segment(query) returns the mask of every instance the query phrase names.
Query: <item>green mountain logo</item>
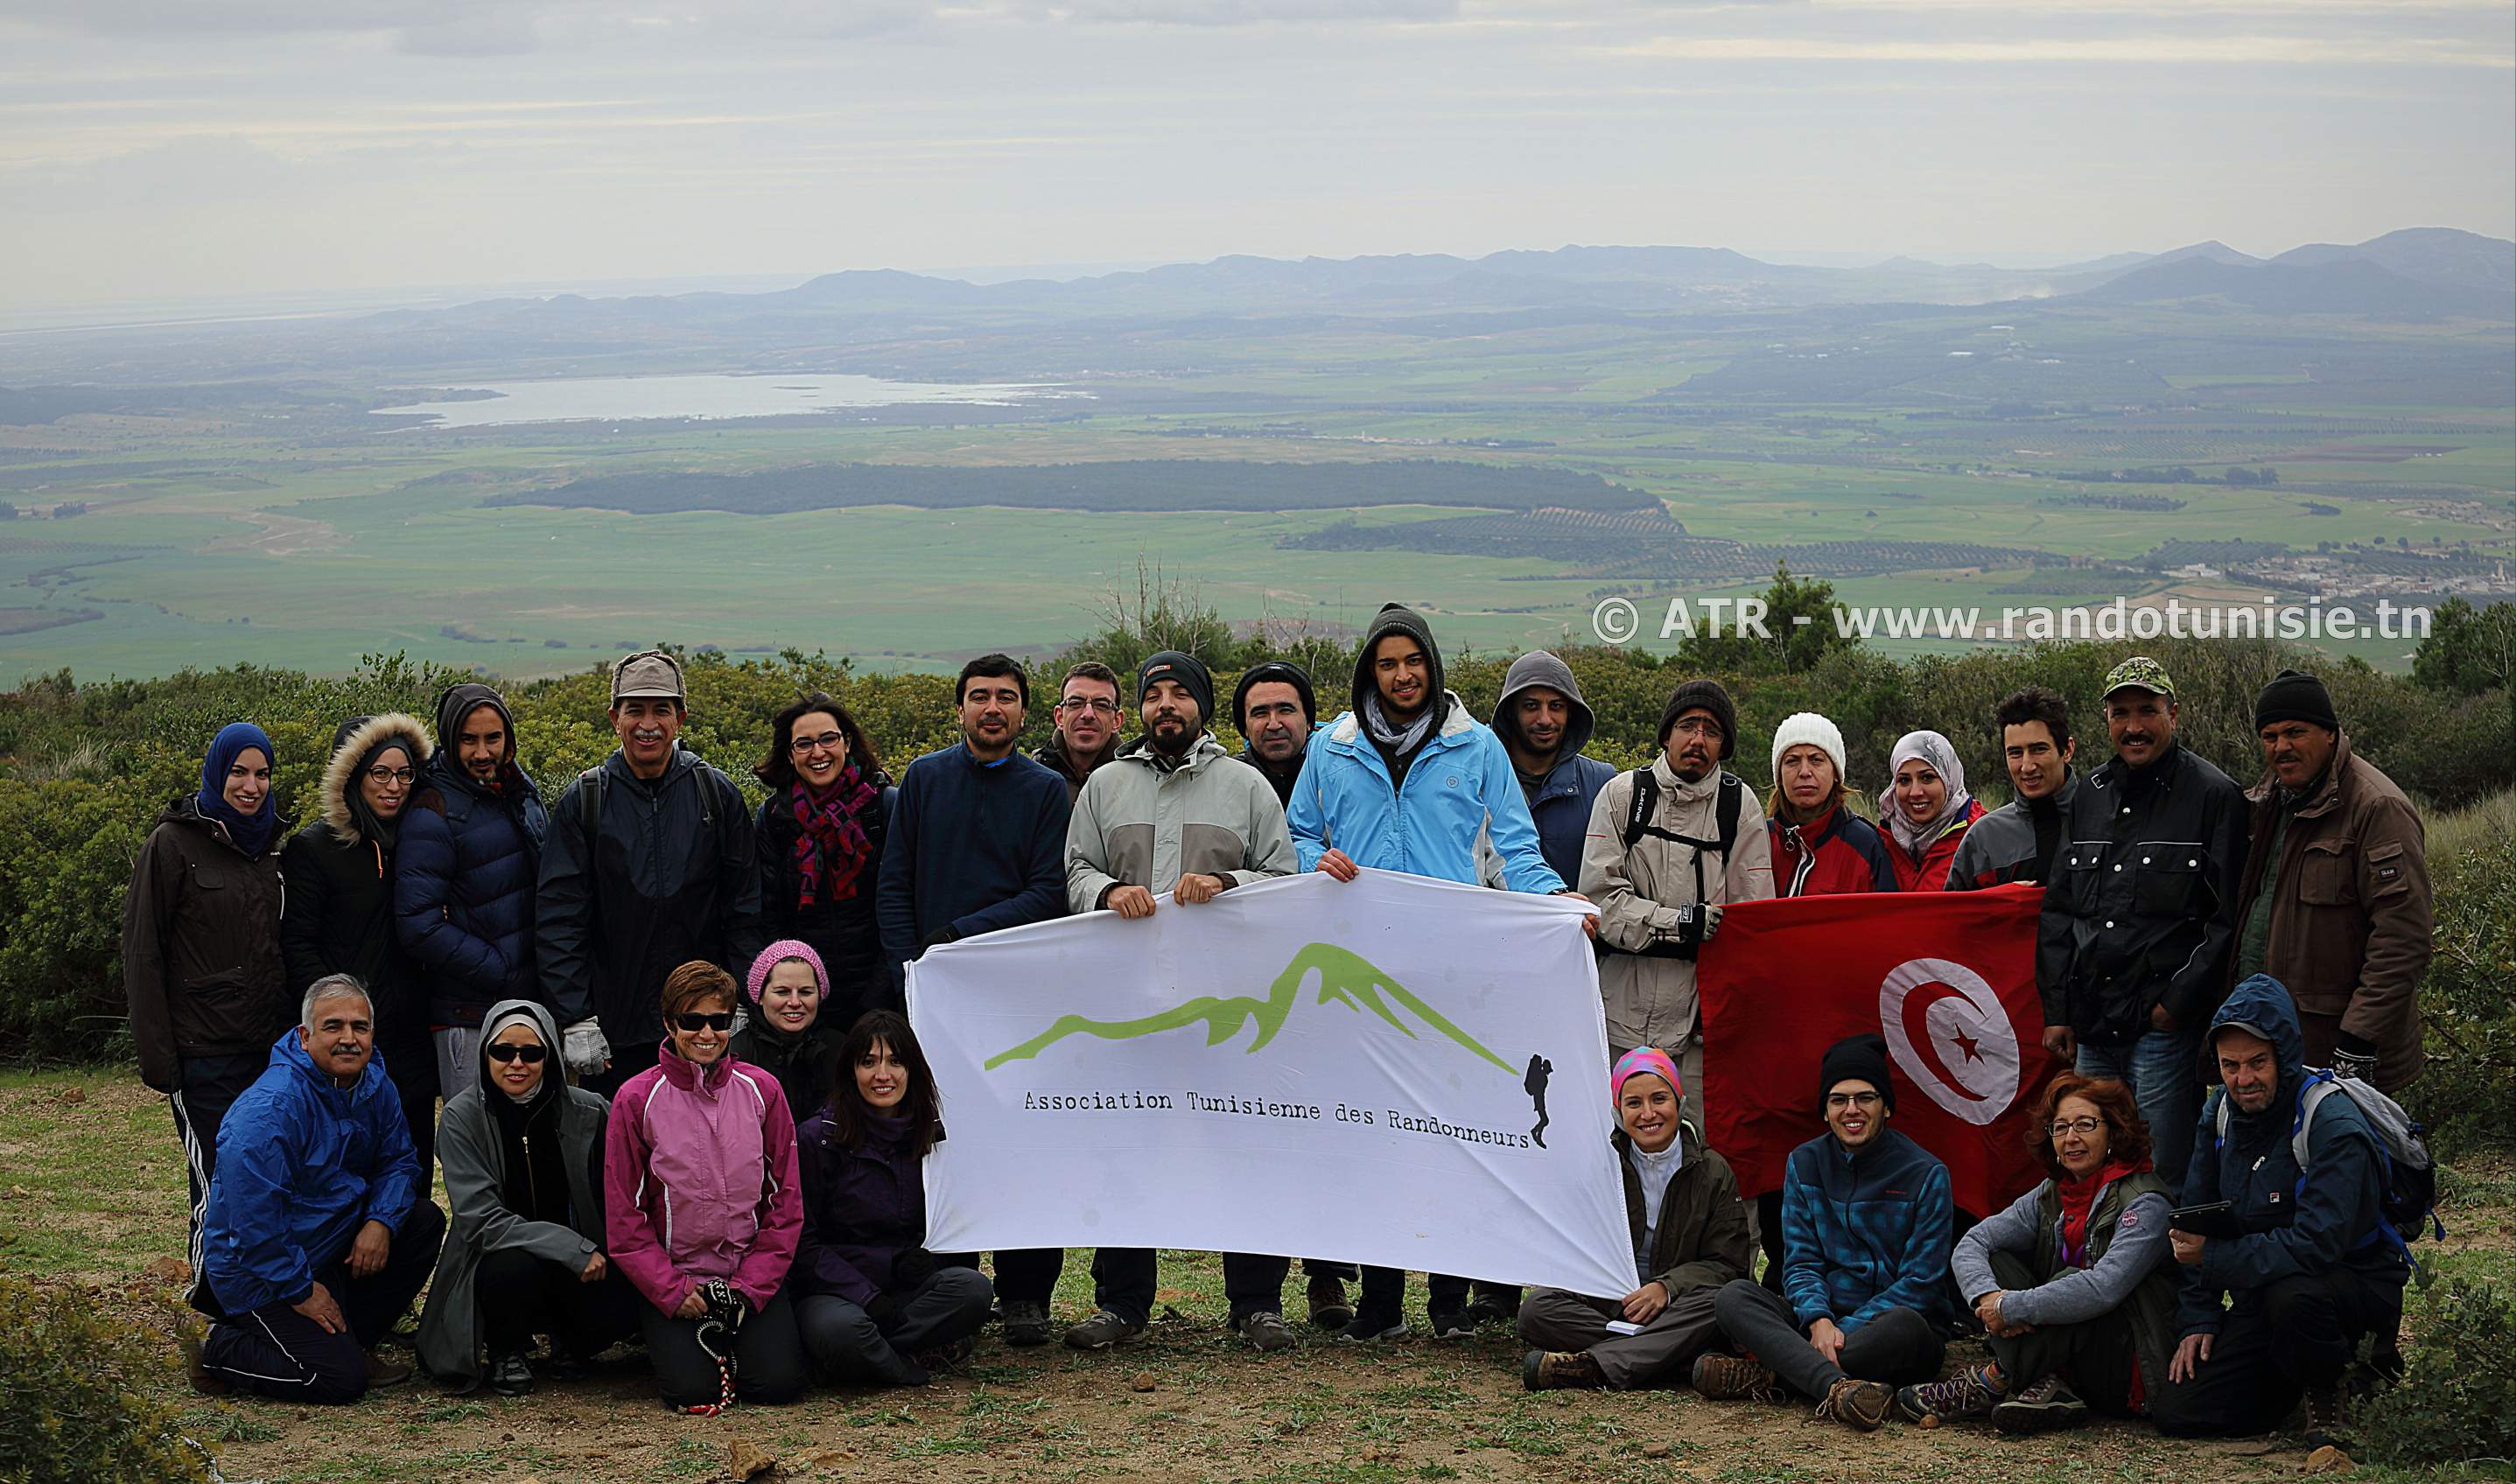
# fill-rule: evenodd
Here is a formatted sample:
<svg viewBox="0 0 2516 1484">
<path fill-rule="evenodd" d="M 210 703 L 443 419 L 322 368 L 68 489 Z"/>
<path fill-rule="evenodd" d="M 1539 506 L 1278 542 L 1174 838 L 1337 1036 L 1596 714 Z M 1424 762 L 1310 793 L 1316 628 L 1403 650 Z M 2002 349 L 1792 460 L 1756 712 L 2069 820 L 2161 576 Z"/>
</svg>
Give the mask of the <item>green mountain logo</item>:
<svg viewBox="0 0 2516 1484">
<path fill-rule="evenodd" d="M 1417 1034 L 1391 1002 L 1468 1051 L 1513 1076 L 1515 1068 L 1363 957 L 1334 945 L 1313 942 L 1298 951 L 1274 980 L 1265 999 L 1243 996 L 1199 996 L 1167 1010 L 1129 1020 L 1104 1021 L 1073 1014 L 1062 1015 L 1038 1036 L 992 1056 L 984 1064 L 990 1071 L 1012 1060 L 1031 1058 L 1068 1036 L 1086 1035 L 1110 1041 L 1124 1041 L 1205 1023 L 1207 1046 L 1220 1046 L 1254 1021 L 1258 1032 L 1243 1051 L 1254 1054 L 1275 1037 L 1299 1000 L 1304 983 L 1315 970 L 1319 977 L 1313 1004 L 1341 1004 L 1358 1013 L 1369 1011 L 1413 1040 Z"/>
</svg>

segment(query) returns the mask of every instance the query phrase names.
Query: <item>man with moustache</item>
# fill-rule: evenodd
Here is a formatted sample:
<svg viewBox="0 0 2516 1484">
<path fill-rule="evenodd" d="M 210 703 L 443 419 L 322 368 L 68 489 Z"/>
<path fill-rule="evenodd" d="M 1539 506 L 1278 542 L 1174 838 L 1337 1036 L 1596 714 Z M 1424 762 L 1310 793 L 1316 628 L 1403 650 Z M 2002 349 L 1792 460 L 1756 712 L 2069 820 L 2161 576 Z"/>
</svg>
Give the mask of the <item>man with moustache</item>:
<svg viewBox="0 0 2516 1484">
<path fill-rule="evenodd" d="M 1508 753 L 1539 837 L 1541 854 L 1566 882 L 1577 881 L 1592 804 L 1616 769 L 1582 753 L 1595 728 L 1595 719 L 1570 668 L 1554 654 L 1539 649 L 1520 656 L 1509 668 L 1489 722 Z"/>
<path fill-rule="evenodd" d="M 1069 803 L 1078 796 L 1092 772 L 1109 763 L 1118 751 L 1121 728 L 1120 691 L 1116 673 L 1103 663 L 1088 660 L 1075 663 L 1062 680 L 1061 696 L 1054 709 L 1052 736 L 1031 756 L 1066 782 Z"/>
<path fill-rule="evenodd" d="M 2297 1004 L 2307 1065 L 2326 1066 L 2393 1094 L 2418 1076 L 2423 1066 L 2418 994 L 2433 949 L 2432 904 L 2421 820 L 2400 789 L 2375 766 L 2354 754 L 2322 680 L 2310 674 L 2285 669 L 2259 693 L 2255 717 L 2268 776 L 2249 794 L 2250 837 L 2239 906 L 2234 977 L 2267 972 L 2287 987 Z"/>
<path fill-rule="evenodd" d="M 2131 1087 L 2155 1141 L 2158 1173 L 2179 1189 L 2191 1157 L 2200 1099 L 2200 1033 L 2226 995 L 2245 848 L 2244 795 L 2226 774 L 2177 742 L 2178 704 L 2172 680 L 2155 659 L 2136 655 L 2118 665 L 2105 679 L 2104 709 L 2115 757 L 2088 773 L 2064 815 L 2065 834 L 2046 886 L 2039 927 L 2037 976 L 2045 1016 L 2044 1047 L 2085 1076 L 2118 1079 Z"/>
<path fill-rule="evenodd" d="M 977 934 L 1063 916 L 1066 910 L 1065 846 L 1072 801 L 1057 773 L 1015 751 L 1028 701 L 1027 677 L 1019 664 L 1002 653 L 990 653 L 965 663 L 955 683 L 961 741 L 909 763 L 900 779 L 877 886 L 876 908 L 885 958 L 897 968 L 935 946 Z M 1007 1344 L 1029 1347 L 1048 1340 L 1048 1305 L 1063 1263 L 1062 1249 L 997 1252 L 995 1274 Z"/>
<path fill-rule="evenodd" d="M 1280 805 L 1287 804 L 1304 763 L 1316 714 L 1316 699 L 1312 680 L 1300 666 L 1279 659 L 1251 666 L 1239 676 L 1233 698 L 1234 723 L 1246 742 L 1238 760 L 1257 769 L 1267 779 Z"/>
<path fill-rule="evenodd" d="M 440 1092 L 448 1102 L 477 1080 L 479 1029 L 487 1008 L 505 999 L 537 999 L 532 938 L 535 878 L 550 817 L 536 783 L 520 764 L 514 718 L 501 693 L 484 683 L 463 682 L 445 688 L 436 703 L 439 748 L 429 759 L 400 824 L 392 892 L 396 934 L 420 974 L 427 1000 Z"/>
<path fill-rule="evenodd" d="M 1153 916 L 1157 894 L 1169 890 L 1181 909 L 1201 905 L 1236 886 L 1294 872 L 1295 858 L 1281 808 L 1264 779 L 1233 762 L 1205 727 L 1214 697 L 1211 677 L 1203 663 L 1181 651 L 1162 650 L 1144 659 L 1136 679 L 1143 732 L 1087 781 L 1074 805 L 1065 846 L 1067 904 L 1076 913 L 1108 909 L 1130 921 Z M 1093 1268 L 1097 1313 L 1068 1331 L 1065 1342 L 1077 1349 L 1103 1349 L 1144 1335 L 1156 1290 L 1156 1259 L 1153 1250 L 1098 1248 Z M 1260 1351 L 1283 1351 L 1297 1341 L 1281 1316 L 1281 1291 L 1289 1265 L 1286 1257 L 1232 1253 L 1222 1258 L 1233 1327 Z"/>
<path fill-rule="evenodd" d="M 2017 882 L 2045 883 L 2064 836 L 2064 823 L 2080 783 L 2071 764 L 2076 752 L 2065 698 L 2045 686 L 2029 686 L 2001 700 L 1994 715 L 2014 794 L 2012 801 L 1976 821 L 1961 839 L 1947 881 L 1947 889 L 1975 889 Z"/>
<path fill-rule="evenodd" d="M 537 874 L 534 942 L 545 999 L 564 1026 L 565 1062 L 586 1088 L 608 1097 L 632 1076 L 656 1064 L 664 1032 L 659 1009 L 664 978 L 678 966 L 696 959 L 744 972 L 763 944 L 750 812 L 730 777 L 678 745 L 688 708 L 681 666 L 665 651 L 650 649 L 620 660 L 613 671 L 609 716 L 620 747 L 567 787 L 554 809 Z"/>
</svg>

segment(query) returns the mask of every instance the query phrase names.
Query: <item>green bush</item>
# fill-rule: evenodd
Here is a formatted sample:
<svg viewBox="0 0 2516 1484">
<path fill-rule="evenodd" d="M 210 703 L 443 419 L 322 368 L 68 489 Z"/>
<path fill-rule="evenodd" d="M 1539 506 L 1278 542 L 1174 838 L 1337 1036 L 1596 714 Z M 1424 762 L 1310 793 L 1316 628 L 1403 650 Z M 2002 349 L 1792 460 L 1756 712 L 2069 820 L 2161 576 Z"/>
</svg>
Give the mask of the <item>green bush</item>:
<svg viewBox="0 0 2516 1484">
<path fill-rule="evenodd" d="M 2428 1124 L 2433 1139 L 2448 1151 L 2479 1144 L 2506 1147 L 2516 1125 L 2516 827 L 2510 823 L 2510 797 L 2501 795 L 2466 812 L 2431 821 L 2430 859 L 2436 913 L 2435 950 L 2421 1001 L 2428 1070 L 2403 1093 L 2407 1109 Z"/>
<path fill-rule="evenodd" d="M 103 1314 L 82 1294 L 0 1278 L 0 1484 L 126 1484 L 126 1480 L 199 1481 L 209 1477 L 202 1454 L 177 1438 L 177 1416 L 142 1392 L 146 1381 L 166 1371 L 166 1362 L 139 1332 Z"/>
<path fill-rule="evenodd" d="M 2407 1371 L 2402 1382 L 2373 1398 L 2351 1419 L 2367 1462 L 2406 1468 L 2446 1466 L 2476 1460 L 2505 1461 L 2516 1456 L 2516 1303 L 2492 1284 L 2456 1278 L 2441 1282 L 2419 1294 L 2411 1316 L 2415 1338 L 2406 1356 Z"/>
</svg>

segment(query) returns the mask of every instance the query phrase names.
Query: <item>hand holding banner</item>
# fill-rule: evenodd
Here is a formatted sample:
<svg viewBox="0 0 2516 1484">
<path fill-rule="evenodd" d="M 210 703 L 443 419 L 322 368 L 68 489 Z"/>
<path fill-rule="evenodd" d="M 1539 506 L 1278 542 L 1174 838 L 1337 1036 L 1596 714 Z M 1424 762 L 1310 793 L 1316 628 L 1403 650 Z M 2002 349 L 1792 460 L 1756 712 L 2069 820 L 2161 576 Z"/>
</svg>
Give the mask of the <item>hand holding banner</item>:
<svg viewBox="0 0 2516 1484">
<path fill-rule="evenodd" d="M 936 1077 L 948 1136 L 928 1159 L 929 1247 L 941 1252 L 1082 1245 L 1274 1253 L 1457 1273 L 1616 1298 L 1636 1283 L 1605 1084 L 1606 1049 L 1584 904 L 1368 870 L 1351 884 L 1311 873 L 1238 887 L 1193 907 L 1160 896 L 1153 917 L 1132 921 L 1101 911 L 933 948 L 909 968 L 908 1010 Z"/>
</svg>

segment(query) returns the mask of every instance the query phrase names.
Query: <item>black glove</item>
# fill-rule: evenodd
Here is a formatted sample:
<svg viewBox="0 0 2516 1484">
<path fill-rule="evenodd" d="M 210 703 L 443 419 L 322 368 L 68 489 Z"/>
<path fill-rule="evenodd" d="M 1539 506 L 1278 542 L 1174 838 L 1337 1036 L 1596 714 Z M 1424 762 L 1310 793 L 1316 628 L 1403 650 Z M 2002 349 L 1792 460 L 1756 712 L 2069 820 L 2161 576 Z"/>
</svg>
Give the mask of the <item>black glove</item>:
<svg viewBox="0 0 2516 1484">
<path fill-rule="evenodd" d="M 893 1288 L 911 1293 L 922 1287 L 933 1278 L 939 1266 L 935 1255 L 920 1247 L 902 1250 L 894 1257 L 892 1268 Z"/>
<path fill-rule="evenodd" d="M 1711 938 L 1717 930 L 1721 916 L 1721 907 L 1688 903 L 1675 908 L 1678 918 L 1674 938 L 1676 942 L 1691 946 L 1698 945 Z"/>
<path fill-rule="evenodd" d="M 904 1321 L 903 1304 L 894 1293 L 884 1292 L 878 1294 L 864 1305 L 865 1311 L 883 1334 L 897 1333 Z"/>
<path fill-rule="evenodd" d="M 2345 1032 L 2337 1033 L 2331 1069 L 2337 1077 L 2371 1084 L 2376 1073 L 2379 1059 L 2376 1048 L 2363 1038 Z"/>
</svg>

